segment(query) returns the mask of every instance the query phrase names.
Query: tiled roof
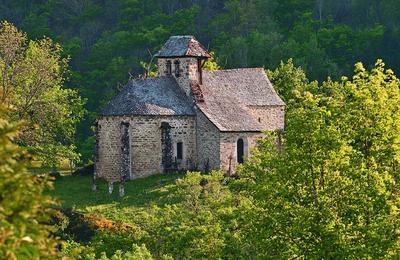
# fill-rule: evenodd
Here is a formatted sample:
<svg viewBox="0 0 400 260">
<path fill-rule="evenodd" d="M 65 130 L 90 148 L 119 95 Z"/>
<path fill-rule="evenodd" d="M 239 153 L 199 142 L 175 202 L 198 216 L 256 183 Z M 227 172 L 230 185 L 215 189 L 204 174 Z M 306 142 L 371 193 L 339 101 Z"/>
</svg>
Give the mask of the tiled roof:
<svg viewBox="0 0 400 260">
<path fill-rule="evenodd" d="M 174 78 L 166 76 L 160 77 L 134 80 L 130 81 L 118 95 L 114 97 L 105 109 L 101 113 L 102 116 L 133 115 L 195 115 L 193 104 L 178 85 Z"/>
<path fill-rule="evenodd" d="M 203 85 L 197 87 L 196 91 L 200 93 L 201 99 L 197 98 L 197 106 L 220 131 L 261 131 L 265 129 L 252 114 L 250 107 L 281 106 L 285 105 L 276 93 L 273 87 L 262 68 L 248 69 L 241 69 L 210 71 L 203 71 Z M 188 98 L 173 77 L 165 76 L 160 77 L 135 80 L 129 82 L 125 87 L 108 105 L 101 113 L 102 116 L 135 115 L 185 115 L 194 116 L 195 114 L 193 101 Z"/>
<path fill-rule="evenodd" d="M 267 76 L 262 68 L 245 68 L 243 69 L 224 70 L 212 71 L 205 71 L 203 74 L 203 84 L 201 87 L 204 101 L 196 103 L 200 110 L 222 131 L 260 131 L 264 130 L 262 125 L 258 121 L 258 119 L 253 117 L 249 107 L 254 106 L 285 106 L 284 102 L 279 98 L 274 89 Z"/>
<path fill-rule="evenodd" d="M 159 57 L 182 57 L 186 56 L 195 57 L 210 58 L 211 56 L 203 46 L 196 40 L 194 36 L 171 36 L 159 52 L 154 56 Z"/>
</svg>

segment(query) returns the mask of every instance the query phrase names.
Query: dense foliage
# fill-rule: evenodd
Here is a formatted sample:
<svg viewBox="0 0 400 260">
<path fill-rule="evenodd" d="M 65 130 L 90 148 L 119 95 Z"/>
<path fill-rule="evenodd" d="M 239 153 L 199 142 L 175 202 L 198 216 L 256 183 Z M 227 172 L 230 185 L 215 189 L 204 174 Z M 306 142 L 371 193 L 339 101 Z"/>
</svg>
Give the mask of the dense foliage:
<svg viewBox="0 0 400 260">
<path fill-rule="evenodd" d="M 400 128 L 400 81 L 379 59 L 372 70 L 366 70 L 361 63 L 356 64 L 354 75 L 350 78 L 343 77 L 340 81 L 327 80 L 321 84 L 308 80 L 303 71 L 291 62 L 283 63 L 274 71 L 269 72 L 277 88 L 288 104 L 285 131 L 281 133 L 270 133 L 262 139 L 250 158 L 238 169 L 239 179 L 225 178 L 222 173 L 214 172 L 208 175 L 189 173 L 170 187 L 169 198 L 160 205 L 139 208 L 130 213 L 126 212 L 121 203 L 116 206 L 129 224 L 129 228 L 107 229 L 97 232 L 91 240 L 92 244 L 81 252 L 93 250 L 98 253 L 104 251 L 110 256 L 119 249 L 129 253 L 131 244 L 144 244 L 154 257 L 191 258 L 261 258 L 332 258 L 336 259 L 359 258 L 397 258 L 400 251 L 398 166 L 400 158 L 399 134 Z M 112 217 L 110 208 L 106 207 L 102 214 Z"/>
<path fill-rule="evenodd" d="M 150 54 L 154 54 L 170 35 L 185 34 L 193 34 L 206 46 L 216 53 L 217 62 L 224 68 L 263 66 L 270 69 L 278 66 L 282 60 L 294 59 L 295 63 L 303 68 L 311 79 L 324 80 L 328 75 L 338 80 L 341 75 L 350 75 L 354 63 L 361 61 L 371 68 L 377 58 L 383 58 L 390 67 L 399 68 L 400 55 L 398 51 L 400 42 L 399 18 L 400 14 L 400 2 L 393 0 L 359 0 L 355 1 L 341 0 L 255 0 L 251 1 L 229 0 L 169 0 L 165 1 L 145 0 L 46 0 L 42 1 L 24 0 L 3 0 L 0 7 L 0 19 L 9 20 L 28 33 L 30 37 L 41 39 L 45 35 L 62 44 L 65 56 L 70 54 L 72 71 L 68 85 L 78 90 L 83 97 L 88 98 L 87 107 L 91 115 L 83 122 L 79 132 L 79 148 L 86 159 L 90 158 L 92 142 L 90 127 L 96 114 L 129 77 L 145 73 L 141 62 L 149 63 L 152 59 Z"/>
<path fill-rule="evenodd" d="M 49 218 L 50 210 L 48 207 L 52 202 L 49 197 L 41 195 L 43 191 L 47 186 L 47 179 L 44 177 L 34 176 L 27 171 L 27 167 L 29 166 L 30 158 L 26 152 L 13 143 L 17 136 L 20 125 L 9 122 L 6 118 L 6 114 L 3 106 L 0 106 L 0 259 L 53 259 L 57 256 L 56 244 L 56 240 L 49 235 L 52 228 L 49 224 Z"/>
<path fill-rule="evenodd" d="M 60 57 L 61 47 L 47 38 L 35 41 L 29 41 L 26 35 L 7 22 L 2 22 L 0 26 L 0 87 L 1 91 L 0 98 L 1 103 L 9 108 L 8 118 L 14 122 L 23 120 L 25 123 L 22 129 L 18 142 L 29 149 L 45 166 L 57 166 L 60 160 L 65 158 L 75 161 L 77 156 L 73 142 L 76 126 L 83 116 L 83 103 L 76 91 L 63 87 L 67 64 L 67 60 Z"/>
<path fill-rule="evenodd" d="M 78 92 L 88 99 L 89 114 L 81 125 L 77 143 L 86 160 L 90 158 L 93 140 L 89 129 L 98 112 L 127 79 L 138 74 L 156 75 L 153 55 L 171 34 L 193 34 L 215 53 L 215 59 L 206 64 L 206 69 L 261 66 L 278 69 L 267 71 L 276 89 L 287 105 L 285 132 L 268 133 L 247 161 L 239 168 L 237 179 L 226 178 L 219 171 L 209 174 L 191 173 L 171 185 L 168 197 L 163 197 L 164 190 L 152 194 L 138 185 L 128 207 L 121 206 L 128 201 L 94 194 L 94 201 L 87 201 L 76 194 L 88 192 L 75 183 L 79 190 L 68 189 L 65 193 L 81 202 L 83 212 L 99 206 L 98 216 L 73 212 L 59 225 L 63 233 L 55 233 L 66 240 L 61 249 L 66 256 L 87 259 L 129 259 L 244 258 L 249 259 L 284 258 L 397 258 L 400 251 L 399 209 L 400 115 L 400 82 L 393 71 L 386 68 L 380 57 L 384 58 L 390 67 L 398 68 L 400 59 L 398 49 L 400 42 L 400 2 L 392 0 L 338 0 L 254 0 L 250 1 L 230 0 L 171 0 L 165 1 L 143 0 L 4 0 L 0 6 L 0 19 L 7 19 L 27 31 L 27 36 L 5 21 L 0 26 L 0 98 L 10 111 L 0 113 L 0 257 L 15 258 L 55 257 L 55 241 L 49 235 L 48 212 L 45 207 L 51 202 L 40 194 L 48 183 L 40 177 L 26 174 L 27 156 L 15 143 L 26 146 L 46 163 L 54 165 L 59 157 L 74 158 L 73 143 L 75 125 L 82 116 L 82 100 L 77 96 Z M 160 203 L 141 204 L 140 198 L 158 196 Z M 15 121 L 25 120 L 17 139 Z M 73 71 L 66 77 L 68 57 Z M 58 45 L 44 35 L 62 44 L 64 50 Z M 109 205 L 99 205 L 104 200 L 111 201 Z"/>
<path fill-rule="evenodd" d="M 398 133 L 400 129 L 399 81 L 391 70 L 386 70 L 382 61 L 378 61 L 372 71 L 367 71 L 360 62 L 356 65 L 354 76 L 350 79 L 344 77 L 341 81 L 335 82 L 329 79 L 319 86 L 315 83 L 308 83 L 303 74 L 290 64 L 282 65 L 279 70 L 274 72 L 272 78 L 279 84 L 287 81 L 287 76 L 292 77 L 294 82 L 303 82 L 286 94 L 288 105 L 283 149 L 276 145 L 276 136 L 263 140 L 251 159 L 241 169 L 243 188 L 242 192 L 253 198 L 256 207 L 248 216 L 250 226 L 248 239 L 254 247 L 254 251 L 264 256 L 327 258 L 379 258 L 396 256 L 400 250 L 398 233 L 399 221 L 398 210 L 400 206 L 398 179 L 398 167 L 400 150 Z M 260 221 L 262 225 L 254 224 Z"/>
<path fill-rule="evenodd" d="M 116 251 L 110 258 L 103 252 L 100 257 L 96 257 L 96 254 L 89 254 L 84 257 L 80 256 L 83 258 L 87 260 L 94 260 L 98 259 L 103 260 L 146 260 L 153 259 L 151 254 L 144 245 L 141 246 L 133 245 L 131 251 L 124 252 L 120 250 Z M 172 260 L 169 258 L 163 258 L 165 259 Z"/>
<path fill-rule="evenodd" d="M 81 200 L 65 194 L 61 198 L 69 200 L 73 199 L 79 208 L 87 203 L 93 203 L 85 200 L 89 197 L 97 201 L 99 196 L 105 197 L 102 201 L 107 203 L 104 208 L 100 205 L 96 205 L 96 209 L 85 218 L 75 221 L 70 218 L 70 222 L 77 223 L 75 228 L 64 230 L 74 242 L 67 243 L 64 252 L 77 252 L 81 255 L 95 254 L 98 258 L 104 251 L 110 257 L 117 251 L 130 252 L 132 244 L 144 244 L 155 259 L 198 258 L 217 259 L 222 257 L 235 258 L 251 254 L 243 236 L 244 227 L 247 220 L 242 218 L 242 212 L 250 210 L 249 200 L 232 192 L 228 184 L 230 180 L 226 178 L 219 172 L 213 172 L 207 176 L 199 173 L 189 173 L 185 176 L 164 177 L 160 176 L 151 176 L 152 182 L 136 180 L 127 189 L 127 199 L 117 203 L 106 194 L 80 195 L 85 202 L 80 206 Z M 78 229 L 82 230 L 82 226 L 87 226 L 93 229 L 95 234 L 89 240 L 84 236 L 89 232 L 79 231 L 71 235 L 71 230 Z M 152 186 L 151 191 L 147 187 L 138 193 L 137 188 L 141 184 L 145 186 Z M 177 180 L 167 185 L 163 179 Z M 113 223 L 104 218 L 104 215 L 118 222 Z M 94 212 L 103 216 L 103 217 L 93 217 Z M 148 198 L 151 193 L 156 193 L 152 199 Z M 74 182 L 82 180 L 77 178 Z M 165 183 L 161 186 L 158 182 Z M 73 187 L 73 181 L 69 184 Z M 67 187 L 58 189 L 69 189 Z M 81 190 L 76 192 L 82 194 Z"/>
</svg>

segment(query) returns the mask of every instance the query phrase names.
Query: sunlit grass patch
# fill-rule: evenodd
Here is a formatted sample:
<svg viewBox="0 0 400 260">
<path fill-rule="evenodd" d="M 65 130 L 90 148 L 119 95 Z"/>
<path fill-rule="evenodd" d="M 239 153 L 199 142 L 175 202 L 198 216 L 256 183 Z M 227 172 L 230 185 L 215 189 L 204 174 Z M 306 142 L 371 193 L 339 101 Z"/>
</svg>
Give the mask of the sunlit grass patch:
<svg viewBox="0 0 400 260">
<path fill-rule="evenodd" d="M 118 184 L 114 184 L 114 192 L 110 195 L 108 192 L 108 187 L 106 181 L 100 181 L 98 191 L 94 192 L 91 190 L 92 184 L 92 177 L 88 176 L 65 176 L 56 180 L 54 184 L 54 190 L 48 192 L 53 196 L 61 203 L 62 208 L 72 208 L 83 213 L 94 213 L 114 221 L 131 222 L 138 213 L 153 205 L 162 206 L 168 203 L 172 203 L 174 199 L 171 195 L 176 188 L 175 181 L 184 176 L 181 174 L 160 174 L 144 178 L 137 179 L 127 182 L 125 188 L 125 196 L 121 198 L 118 193 Z"/>
</svg>

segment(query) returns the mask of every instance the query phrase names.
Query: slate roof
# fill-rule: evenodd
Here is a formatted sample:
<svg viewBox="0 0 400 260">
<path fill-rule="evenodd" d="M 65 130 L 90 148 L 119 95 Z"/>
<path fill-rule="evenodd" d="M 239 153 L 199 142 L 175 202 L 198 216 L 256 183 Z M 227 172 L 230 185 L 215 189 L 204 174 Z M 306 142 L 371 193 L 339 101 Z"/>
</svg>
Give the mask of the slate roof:
<svg viewBox="0 0 400 260">
<path fill-rule="evenodd" d="M 204 47 L 196 40 L 194 36 L 171 36 L 161 49 L 155 56 L 160 58 L 161 57 L 184 57 L 186 56 L 193 57 L 210 58 L 211 56 Z"/>
<path fill-rule="evenodd" d="M 194 116 L 195 114 L 193 107 L 193 103 L 180 88 L 173 77 L 165 76 L 152 78 L 134 80 L 130 81 L 118 95 L 114 97 L 104 110 L 100 114 L 103 116 L 140 115 L 185 115 Z"/>
<path fill-rule="evenodd" d="M 262 68 L 245 68 L 241 69 L 210 71 L 203 71 L 203 85 L 201 86 L 204 102 L 198 102 L 197 105 L 199 108 L 220 131 L 260 131 L 264 130 L 262 125 L 258 122 L 258 118 L 253 117 L 250 111 L 250 106 L 285 106 L 284 102 L 279 98 L 267 76 Z"/>
</svg>

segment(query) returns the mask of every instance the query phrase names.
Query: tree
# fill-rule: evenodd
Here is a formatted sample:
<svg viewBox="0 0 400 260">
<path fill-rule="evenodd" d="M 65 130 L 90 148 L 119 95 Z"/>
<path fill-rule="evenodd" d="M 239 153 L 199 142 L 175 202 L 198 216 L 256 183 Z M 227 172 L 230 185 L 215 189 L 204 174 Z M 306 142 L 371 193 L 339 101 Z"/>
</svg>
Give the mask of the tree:
<svg viewBox="0 0 400 260">
<path fill-rule="evenodd" d="M 292 59 L 288 59 L 287 63 L 281 62 L 279 66 L 274 71 L 268 70 L 267 72 L 269 79 L 273 82 L 274 88 L 278 94 L 285 102 L 289 102 L 291 100 L 295 97 L 296 92 L 302 92 L 307 90 L 311 86 L 304 71 L 299 67 L 295 66 Z M 315 88 L 316 81 L 313 84 L 313 88 Z"/>
<path fill-rule="evenodd" d="M 376 258 L 393 256 L 397 254 L 400 244 L 398 233 L 400 223 L 398 209 L 400 205 L 397 167 L 400 151 L 398 136 L 400 124 L 400 98 L 399 81 L 391 70 L 385 70 L 383 62 L 378 61 L 374 69 L 366 71 L 360 63 L 356 65 L 355 74 L 351 80 L 345 78 L 338 82 L 327 80 L 318 88 L 311 88 L 305 91 L 295 91 L 294 96 L 288 101 L 287 122 L 284 135 L 284 149 L 276 146 L 276 135 L 272 134 L 260 143 L 253 156 L 239 171 L 243 185 L 241 192 L 251 198 L 256 206 L 252 211 L 246 213 L 248 221 L 246 240 L 253 249 L 254 257 L 269 257 L 352 258 Z"/>
<path fill-rule="evenodd" d="M 0 111 L 0 259 L 27 259 L 54 258 L 57 256 L 56 245 L 56 240 L 50 236 L 51 226 L 44 223 L 49 223 L 50 206 L 52 202 L 49 197 L 42 195 L 43 190 L 48 186 L 48 182 L 45 177 L 33 175 L 27 171 L 30 161 L 30 157 L 28 153 L 21 148 L 14 144 L 19 132 L 21 125 L 7 121 L 4 107 L 1 104 Z"/>
<path fill-rule="evenodd" d="M 210 58 L 204 63 L 203 70 L 204 70 L 208 71 L 206 70 L 212 71 L 221 69 L 221 67 L 220 67 L 215 59 L 215 53 L 213 52 L 209 53 L 211 54 L 211 58 Z"/>
<path fill-rule="evenodd" d="M 75 148 L 73 144 L 76 124 L 83 117 L 83 102 L 76 91 L 63 87 L 67 71 L 68 60 L 61 57 L 61 47 L 47 38 L 36 41 L 28 41 L 27 36 L 10 23 L 4 22 L 0 24 L 0 88 L 2 92 L 0 99 L 10 110 L 9 116 L 12 121 L 25 121 L 19 140 L 20 144 L 26 147 L 46 165 L 56 166 L 61 158 L 77 159 L 77 155 L 74 151 Z"/>
<path fill-rule="evenodd" d="M 246 220 L 241 217 L 241 213 L 248 206 L 245 200 L 231 192 L 228 185 L 229 180 L 220 172 L 213 172 L 208 175 L 203 175 L 199 173 L 189 173 L 183 178 L 177 181 L 175 186 L 176 190 L 170 199 L 173 203 L 161 207 L 153 205 L 149 210 L 143 211 L 132 217 L 136 225 L 136 229 L 141 231 L 133 235 L 131 230 L 126 234 L 121 234 L 125 238 L 131 238 L 130 243 L 143 244 L 150 250 L 156 259 L 166 255 L 176 258 L 209 258 L 216 259 L 224 257 L 231 258 L 246 257 L 246 249 L 242 247 L 242 225 Z"/>
</svg>

